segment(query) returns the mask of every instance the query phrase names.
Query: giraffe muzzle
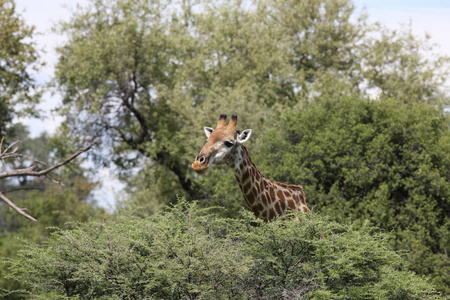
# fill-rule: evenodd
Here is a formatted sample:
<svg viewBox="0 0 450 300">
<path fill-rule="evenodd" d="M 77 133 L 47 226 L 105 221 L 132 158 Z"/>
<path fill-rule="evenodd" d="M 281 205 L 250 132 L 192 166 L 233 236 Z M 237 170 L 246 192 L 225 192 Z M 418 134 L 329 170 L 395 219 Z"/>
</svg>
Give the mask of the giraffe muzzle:
<svg viewBox="0 0 450 300">
<path fill-rule="evenodd" d="M 191 166 L 192 166 L 193 170 L 200 174 L 202 174 L 206 172 L 209 166 L 209 158 L 208 158 L 203 155 L 199 156 L 197 156 L 195 161 L 193 162 Z"/>
</svg>

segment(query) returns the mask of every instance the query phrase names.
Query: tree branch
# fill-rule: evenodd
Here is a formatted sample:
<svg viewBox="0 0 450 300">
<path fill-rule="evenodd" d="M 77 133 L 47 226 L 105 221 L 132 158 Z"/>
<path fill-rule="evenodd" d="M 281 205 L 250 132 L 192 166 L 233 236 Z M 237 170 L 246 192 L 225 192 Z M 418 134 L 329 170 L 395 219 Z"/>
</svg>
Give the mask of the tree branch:
<svg viewBox="0 0 450 300">
<path fill-rule="evenodd" d="M 62 183 L 51 178 L 48 174 L 52 171 L 70 162 L 83 153 L 87 151 L 93 147 L 97 143 L 96 141 L 92 143 L 88 146 L 80 149 L 63 161 L 40 171 L 35 171 L 35 169 L 41 166 L 45 166 L 46 163 L 22 154 L 16 153 L 18 149 L 16 146 L 12 151 L 8 152 L 11 147 L 20 142 L 21 141 L 17 141 L 9 145 L 2 153 L 3 137 L 0 143 L 0 159 L 23 157 L 38 163 L 29 167 L 10 171 L 0 172 L 0 179 L 9 177 L 24 176 L 37 176 L 35 177 L 45 176 L 55 183 L 63 185 Z M 23 211 L 25 210 L 18 207 L 0 191 L 0 199 L 2 200 L 9 206 L 15 210 L 20 214 L 26 218 L 34 222 L 37 222 L 37 220 Z"/>
<path fill-rule="evenodd" d="M 141 128 L 141 133 L 137 140 L 133 142 L 136 144 L 141 144 L 146 141 L 145 140 L 146 136 L 148 139 L 148 129 L 146 121 L 144 116 L 137 110 L 133 104 L 134 100 L 134 98 L 130 103 L 127 99 L 131 98 L 129 94 L 128 89 L 124 90 L 121 88 L 123 93 L 126 94 L 122 98 L 122 102 L 125 107 L 129 110 L 136 119 L 138 122 Z M 131 93 L 133 96 L 134 97 L 134 93 Z"/>
<path fill-rule="evenodd" d="M 75 152 L 75 153 L 65 160 L 46 169 L 39 171 L 34 171 L 36 168 L 45 163 L 38 163 L 37 165 L 33 165 L 27 168 L 3 172 L 0 173 L 0 179 L 7 177 L 24 176 L 42 176 L 68 163 L 77 157 L 81 154 L 87 151 L 94 146 L 97 142 L 93 142 L 88 146 L 84 148 L 82 148 Z"/>
<path fill-rule="evenodd" d="M 187 179 L 186 173 L 187 167 L 182 166 L 181 161 L 170 162 L 170 157 L 168 152 L 164 151 L 160 151 L 156 153 L 156 160 L 161 164 L 165 166 L 174 173 L 177 177 L 183 189 L 190 195 L 192 199 L 197 199 L 198 195 L 198 191 L 194 182 L 188 178 Z"/>
<path fill-rule="evenodd" d="M 0 198 L 20 214 L 26 218 L 34 222 L 37 222 L 37 220 L 23 211 L 24 210 L 18 207 L 10 200 L 1 192 L 0 193 Z"/>
</svg>

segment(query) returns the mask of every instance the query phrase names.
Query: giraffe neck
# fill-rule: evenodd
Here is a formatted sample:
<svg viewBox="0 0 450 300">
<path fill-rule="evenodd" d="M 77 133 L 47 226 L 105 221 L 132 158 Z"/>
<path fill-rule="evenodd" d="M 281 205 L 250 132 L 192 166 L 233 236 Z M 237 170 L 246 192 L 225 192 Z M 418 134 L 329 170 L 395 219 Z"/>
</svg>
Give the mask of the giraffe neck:
<svg viewBox="0 0 450 300">
<path fill-rule="evenodd" d="M 275 217 L 284 215 L 287 210 L 293 210 L 310 211 L 306 204 L 302 187 L 297 185 L 287 185 L 282 183 L 274 182 L 264 177 L 252 161 L 247 149 L 242 144 L 234 147 L 224 160 L 233 170 L 245 200 L 248 206 L 256 216 L 268 222 Z"/>
</svg>

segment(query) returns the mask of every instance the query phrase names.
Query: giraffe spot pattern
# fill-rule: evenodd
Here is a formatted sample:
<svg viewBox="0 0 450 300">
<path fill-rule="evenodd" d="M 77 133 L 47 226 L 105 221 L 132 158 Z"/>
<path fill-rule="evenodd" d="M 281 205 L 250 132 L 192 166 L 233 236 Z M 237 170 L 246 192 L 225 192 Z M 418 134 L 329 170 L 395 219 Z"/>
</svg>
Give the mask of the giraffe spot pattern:
<svg viewBox="0 0 450 300">
<path fill-rule="evenodd" d="M 249 191 L 251 186 L 251 182 L 249 180 L 248 183 L 247 181 L 243 187 L 243 191 Z"/>
<path fill-rule="evenodd" d="M 255 183 L 255 188 L 258 193 L 260 192 L 261 188 L 260 189 L 260 184 L 257 180 Z"/>
<path fill-rule="evenodd" d="M 260 216 L 261 214 L 264 209 L 263 205 L 260 203 L 258 203 L 258 204 L 254 206 L 254 210 L 259 213 Z"/>
<path fill-rule="evenodd" d="M 281 209 L 283 211 L 283 215 L 285 213 L 287 206 L 285 199 L 284 201 L 280 201 L 280 205 Z"/>
<path fill-rule="evenodd" d="M 274 209 L 272 208 L 270 208 L 268 212 L 269 212 L 268 219 L 271 220 L 276 216 L 275 213 Z"/>
<path fill-rule="evenodd" d="M 294 210 L 296 209 L 296 205 L 294 200 L 292 199 L 288 201 L 288 203 L 289 209 Z"/>
<path fill-rule="evenodd" d="M 261 178 L 260 174 L 257 170 L 255 173 L 256 181 L 259 182 Z"/>
<path fill-rule="evenodd" d="M 249 170 L 247 169 L 242 176 L 242 182 L 245 183 L 248 179 L 250 175 L 249 172 Z"/>
<path fill-rule="evenodd" d="M 284 202 L 284 196 L 282 191 L 280 190 L 278 190 L 277 193 L 277 198 L 278 198 L 280 202 Z"/>
<path fill-rule="evenodd" d="M 242 146 L 239 150 L 239 157 L 232 161 L 231 160 L 229 165 L 235 168 L 235 176 L 239 183 L 240 188 L 247 204 L 254 214 L 265 221 L 269 221 L 277 216 L 283 216 L 287 210 L 295 210 L 307 212 L 309 211 L 305 201 L 302 187 L 297 185 L 290 185 L 272 181 L 264 177 L 259 171 L 253 163 L 246 149 Z"/>
<path fill-rule="evenodd" d="M 261 197 L 263 205 L 266 206 L 268 205 L 267 199 L 264 193 L 263 195 L 262 193 Z"/>
<path fill-rule="evenodd" d="M 305 206 L 307 206 L 306 203 L 305 198 L 303 194 L 302 194 L 298 197 L 300 198 L 300 202 Z"/>
<path fill-rule="evenodd" d="M 266 196 L 267 201 L 269 204 L 273 202 L 273 200 L 270 196 L 268 191 L 267 190 L 264 192 L 265 198 Z"/>
<path fill-rule="evenodd" d="M 282 214 L 282 210 L 279 202 L 276 202 L 274 206 L 275 209 L 278 215 L 281 216 Z"/>
<path fill-rule="evenodd" d="M 270 187 L 269 190 L 270 197 L 273 201 L 275 198 L 275 192 L 273 187 Z"/>
<path fill-rule="evenodd" d="M 246 199 L 248 200 L 251 205 L 255 202 L 255 198 L 252 192 L 250 192 L 247 196 L 246 194 Z"/>
</svg>

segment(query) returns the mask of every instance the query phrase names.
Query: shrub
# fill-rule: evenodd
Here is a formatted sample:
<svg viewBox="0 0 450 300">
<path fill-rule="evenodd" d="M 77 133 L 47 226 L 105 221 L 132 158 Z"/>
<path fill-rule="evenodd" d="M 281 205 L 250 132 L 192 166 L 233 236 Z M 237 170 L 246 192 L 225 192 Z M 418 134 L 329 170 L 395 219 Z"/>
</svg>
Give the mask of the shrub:
<svg viewBox="0 0 450 300">
<path fill-rule="evenodd" d="M 30 293 L 35 297 L 77 299 L 142 299 L 146 298 L 167 299 L 270 299 L 282 297 L 286 299 L 356 299 L 438 299 L 438 295 L 427 281 L 405 270 L 404 261 L 399 254 L 389 249 L 386 235 L 366 225 L 360 228 L 331 222 L 316 214 L 299 216 L 303 221 L 279 220 L 266 224 L 256 219 L 249 213 L 245 213 L 238 219 L 218 218 L 212 209 L 201 209 L 195 204 L 181 203 L 146 219 L 124 215 L 103 223 L 91 223 L 79 224 L 75 230 L 59 230 L 45 246 L 24 242 L 19 259 L 9 260 L 10 268 L 16 279 L 27 282 L 30 287 Z"/>
</svg>

